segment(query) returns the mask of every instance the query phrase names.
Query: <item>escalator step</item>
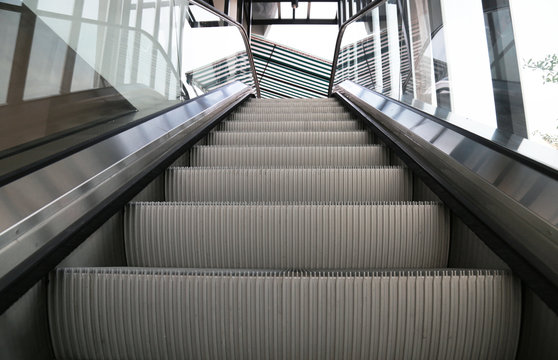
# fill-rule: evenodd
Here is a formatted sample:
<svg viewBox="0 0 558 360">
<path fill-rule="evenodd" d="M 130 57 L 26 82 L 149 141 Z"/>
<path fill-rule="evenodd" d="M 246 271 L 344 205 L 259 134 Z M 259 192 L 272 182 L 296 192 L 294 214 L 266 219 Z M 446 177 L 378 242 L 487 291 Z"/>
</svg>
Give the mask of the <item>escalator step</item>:
<svg viewBox="0 0 558 360">
<path fill-rule="evenodd" d="M 308 106 L 268 106 L 257 107 L 247 106 L 241 106 L 236 112 L 240 113 L 277 114 L 307 113 L 319 114 L 324 113 L 343 113 L 347 112 L 346 108 L 340 105 L 328 105 L 324 106 L 320 105 L 312 105 Z"/>
<path fill-rule="evenodd" d="M 246 102 L 243 106 L 258 107 L 280 107 L 282 106 L 289 107 L 320 106 L 336 106 L 340 105 L 339 100 L 332 98 L 319 98 L 317 99 L 252 99 Z"/>
<path fill-rule="evenodd" d="M 129 266 L 196 268 L 319 269 L 424 268 L 437 268 L 447 266 L 449 243 L 449 214 L 443 205 L 434 203 L 417 203 L 350 205 L 289 204 L 285 205 L 251 204 L 132 203 L 125 210 L 125 246 Z"/>
<path fill-rule="evenodd" d="M 166 201 L 206 201 L 229 202 L 278 201 L 357 202 L 392 201 L 410 201 L 412 197 L 412 186 L 411 173 L 404 167 L 378 167 L 374 168 L 298 168 L 284 169 L 268 168 L 170 168 L 165 172 Z"/>
<path fill-rule="evenodd" d="M 191 166 L 217 166 L 228 167 L 251 166 L 290 167 L 303 167 L 334 166 L 357 167 L 366 166 L 389 165 L 389 152 L 385 147 L 377 145 L 369 145 L 365 146 L 243 146 L 196 146 L 184 155 L 187 164 Z"/>
<path fill-rule="evenodd" d="M 232 132 L 217 131 L 208 133 L 207 140 L 207 145 L 358 145 L 374 143 L 375 138 L 372 133 L 365 131 L 324 132 Z"/>
<path fill-rule="evenodd" d="M 51 275 L 48 298 L 50 331 L 53 336 L 53 349 L 57 359 L 231 359 L 415 359 L 510 359 L 514 357 L 519 331 L 521 312 L 520 282 L 505 272 L 494 270 L 434 270 L 354 272 L 205 271 L 199 270 L 123 268 L 68 268 L 55 270 Z"/>
<path fill-rule="evenodd" d="M 227 119 L 234 121 L 253 121 L 257 122 L 266 121 L 342 121 L 355 120 L 354 116 L 347 112 L 330 114 L 326 113 L 319 113 L 315 114 L 311 113 L 305 113 L 301 114 L 299 113 L 287 114 L 279 113 L 271 114 L 249 113 L 240 113 L 236 112 L 229 115 Z"/>
<path fill-rule="evenodd" d="M 225 121 L 217 126 L 216 130 L 221 131 L 244 131 L 248 132 L 263 131 L 345 131 L 355 131 L 363 129 L 363 125 L 357 121 L 330 121 L 326 122 L 322 121 L 308 121 L 304 122 L 300 121 L 273 121 L 265 122 L 243 121 Z"/>
</svg>

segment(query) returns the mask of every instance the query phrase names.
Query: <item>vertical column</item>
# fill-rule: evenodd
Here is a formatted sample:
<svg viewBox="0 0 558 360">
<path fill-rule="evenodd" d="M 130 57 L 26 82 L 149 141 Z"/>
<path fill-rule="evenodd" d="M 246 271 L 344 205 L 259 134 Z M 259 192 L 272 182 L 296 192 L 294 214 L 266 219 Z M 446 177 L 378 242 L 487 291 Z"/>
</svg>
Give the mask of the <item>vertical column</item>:
<svg viewBox="0 0 558 360">
<path fill-rule="evenodd" d="M 423 102 L 437 106 L 434 70 L 433 51 L 431 40 L 431 34 L 430 17 L 427 0 L 408 0 L 410 32 L 411 59 L 414 97 Z"/>
<path fill-rule="evenodd" d="M 385 3 L 386 9 L 386 18 L 388 42 L 389 60 L 389 68 L 391 83 L 391 89 L 390 96 L 396 99 L 400 99 L 401 79 L 401 68 L 399 40 L 399 26 L 397 12 L 397 4 L 391 0 Z"/>
<path fill-rule="evenodd" d="M 458 114 L 495 128 L 497 127 L 491 72 L 485 29 L 483 8 L 481 0 L 441 0 L 447 63 L 449 76 L 452 111 Z"/>
<path fill-rule="evenodd" d="M 382 61 L 381 48 L 381 35 L 380 22 L 379 11 L 378 6 L 372 10 L 372 21 L 374 61 L 374 77 L 372 80 L 375 85 L 375 90 L 379 92 L 383 91 Z"/>
<path fill-rule="evenodd" d="M 21 103 L 23 100 L 32 46 L 35 29 L 36 18 L 32 11 L 22 6 L 20 21 L 12 61 L 12 67 L 7 89 L 6 102 L 9 104 L 14 104 Z"/>
<path fill-rule="evenodd" d="M 126 62 L 129 55 L 128 53 L 129 49 L 129 42 L 133 40 L 133 34 L 131 39 L 130 36 L 130 32 L 127 28 L 129 24 L 131 9 L 131 0 L 123 0 L 121 6 L 122 4 L 122 14 L 121 21 L 120 25 L 122 25 L 120 40 L 121 47 L 116 67 L 117 67 L 116 79 L 115 84 L 124 84 L 125 80 L 125 74 Z"/>
<path fill-rule="evenodd" d="M 524 113 L 526 119 L 525 132 L 530 137 L 540 138 L 544 136 L 548 139 L 558 138 L 558 83 L 543 81 L 543 75 L 550 73 L 541 69 L 534 69 L 525 66 L 528 61 L 541 61 L 548 57 L 558 53 L 558 43 L 555 38 L 558 31 L 558 23 L 555 16 L 558 11 L 558 2 L 553 0 L 543 0 L 527 1 L 509 0 L 510 15 L 513 26 L 514 41 L 516 49 L 519 77 L 521 84 Z M 516 92 L 514 98 L 518 97 Z"/>
<path fill-rule="evenodd" d="M 134 44 L 133 50 L 131 72 L 131 79 L 130 83 L 133 84 L 137 83 L 138 76 L 139 60 L 140 52 L 141 30 L 142 17 L 143 5 L 143 0 L 138 0 L 136 6 L 136 20 L 135 27 L 133 44 Z"/>
</svg>

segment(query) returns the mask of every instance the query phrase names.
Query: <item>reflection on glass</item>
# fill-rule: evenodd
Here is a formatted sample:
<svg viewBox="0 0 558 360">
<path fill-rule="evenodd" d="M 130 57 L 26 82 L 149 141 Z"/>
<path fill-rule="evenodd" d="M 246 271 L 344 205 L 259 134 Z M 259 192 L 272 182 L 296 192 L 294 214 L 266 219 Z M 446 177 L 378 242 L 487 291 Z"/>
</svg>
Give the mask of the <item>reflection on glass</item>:
<svg viewBox="0 0 558 360">
<path fill-rule="evenodd" d="M 20 18 L 20 14 L 11 11 L 0 9 L 0 35 L 0 49 L 3 49 L 0 53 L 0 74 L 0 105 L 7 102 L 10 78 L 14 57 L 14 53 L 19 25 Z"/>
<path fill-rule="evenodd" d="M 138 110 L 142 110 L 169 105 L 181 101 L 180 76 L 180 62 L 173 48 L 181 46 L 176 42 L 169 42 L 170 31 L 177 31 L 183 23 L 175 13 L 182 13 L 187 5 L 187 1 L 158 1 L 158 7 L 144 1 L 136 4 L 124 2 L 110 2 L 75 0 L 73 12 L 57 12 L 51 6 L 46 12 L 44 7 L 30 8 L 55 31 L 82 60 L 77 66 L 82 68 L 84 62 L 120 93 Z M 82 76 L 74 77 L 78 83 L 71 88 L 82 89 L 92 80 L 91 71 L 84 70 Z M 53 23 L 53 19 L 64 19 L 71 23 L 71 36 L 66 36 L 62 28 Z"/>
<path fill-rule="evenodd" d="M 27 0 L 22 3 L 0 0 L 0 67 L 0 159 L 13 153 L 109 120 L 136 111 L 146 115 L 176 104 L 234 80 L 240 80 L 254 86 L 244 41 L 238 28 L 208 11 L 185 0 L 129 1 L 69 0 L 58 1 Z M 180 79 L 189 79 L 187 87 Z M 188 66 L 189 75 L 185 74 L 184 65 Z"/>
<path fill-rule="evenodd" d="M 58 95 L 61 91 L 61 84 L 67 47 L 59 38 L 53 37 L 48 28 L 44 23 L 36 23 L 32 44 L 23 100 L 28 100 L 53 95 Z"/>
<path fill-rule="evenodd" d="M 534 2 L 525 2 L 518 0 L 468 0 L 421 0 L 405 1 L 388 0 L 368 11 L 346 27 L 342 40 L 334 84 L 349 80 L 394 98 L 422 108 L 426 105 L 455 114 L 462 118 L 496 128 L 506 133 L 531 138 L 538 138 L 557 147 L 558 143 L 558 77 L 547 76 L 550 71 L 545 65 L 551 63 L 553 54 L 558 68 L 558 41 L 543 41 L 558 30 L 553 14 L 558 13 L 558 2 L 551 0 L 538 0 Z"/>
<path fill-rule="evenodd" d="M 255 86 L 244 41 L 237 27 L 223 21 L 199 6 L 191 4 L 188 10 L 188 22 L 184 25 L 183 38 L 183 44 L 182 63 L 185 74 L 185 81 L 186 89 L 190 97 L 194 97 L 236 80 L 241 81 L 250 86 Z M 217 46 L 208 46 L 208 44 L 221 44 Z"/>
</svg>

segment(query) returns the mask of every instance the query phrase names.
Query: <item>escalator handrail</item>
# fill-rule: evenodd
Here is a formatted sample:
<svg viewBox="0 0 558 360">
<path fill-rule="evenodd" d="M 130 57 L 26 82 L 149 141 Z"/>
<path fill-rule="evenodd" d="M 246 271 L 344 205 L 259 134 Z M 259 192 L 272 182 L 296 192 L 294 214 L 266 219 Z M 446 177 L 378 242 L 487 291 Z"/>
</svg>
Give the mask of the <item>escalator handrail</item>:
<svg viewBox="0 0 558 360">
<path fill-rule="evenodd" d="M 331 72 L 330 81 L 328 89 L 328 95 L 331 96 L 332 94 L 334 80 L 335 78 L 337 65 L 340 51 L 341 43 L 344 33 L 348 25 L 356 20 L 368 11 L 381 5 L 388 0 L 374 0 L 363 8 L 357 13 L 351 17 L 341 25 L 338 33 L 332 65 Z"/>
<path fill-rule="evenodd" d="M 188 1 L 197 5 L 216 16 L 232 24 L 238 28 L 240 32 L 243 39 L 248 57 L 256 91 L 256 97 L 259 98 L 261 97 L 260 89 L 257 77 L 253 55 L 251 49 L 250 42 L 247 31 L 241 24 L 236 21 L 231 17 L 220 11 L 214 7 L 200 0 L 188 0 Z"/>
</svg>

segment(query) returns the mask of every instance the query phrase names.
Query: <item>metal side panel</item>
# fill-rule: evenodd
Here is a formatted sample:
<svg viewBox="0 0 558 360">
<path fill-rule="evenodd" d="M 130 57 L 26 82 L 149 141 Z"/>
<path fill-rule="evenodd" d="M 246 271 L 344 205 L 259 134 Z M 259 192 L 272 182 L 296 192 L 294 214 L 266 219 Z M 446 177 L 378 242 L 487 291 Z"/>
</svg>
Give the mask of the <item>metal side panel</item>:
<svg viewBox="0 0 558 360">
<path fill-rule="evenodd" d="M 203 146 L 193 147 L 189 152 L 185 154 L 183 163 L 192 166 L 215 167 L 303 167 L 335 166 L 344 167 L 363 167 L 383 165 L 389 165 L 389 154 L 385 147 L 374 145 L 367 145 L 363 146 L 244 146 Z"/>
<path fill-rule="evenodd" d="M 440 202 L 440 198 L 417 176 L 413 176 L 413 201 L 433 201 Z M 393 156 L 392 159 L 393 161 Z"/>
<path fill-rule="evenodd" d="M 363 125 L 360 122 L 356 121 L 308 121 L 304 122 L 298 121 L 271 121 L 265 122 L 243 121 L 227 121 L 223 122 L 217 126 L 216 130 L 223 131 L 244 131 L 248 132 L 263 131 L 335 131 L 355 131 L 363 129 Z"/>
<path fill-rule="evenodd" d="M 323 132 L 230 132 L 216 131 L 208 134 L 207 141 L 207 145 L 357 145 L 370 144 L 374 143 L 374 137 L 373 133 L 366 131 Z"/>
<path fill-rule="evenodd" d="M 114 196 L 122 196 L 145 176 L 153 172 L 154 168 L 202 133 L 206 127 L 251 93 L 252 89 L 241 83 L 236 82 L 199 97 L 181 106 L 120 133 L 0 188 L 0 311 L 2 311 L 47 271 L 46 266 L 38 264 L 46 258 L 52 257 L 51 262 L 56 262 L 78 243 L 70 236 L 71 230 L 77 231 L 85 222 L 96 218 L 110 206 L 109 200 Z M 19 280 L 25 275 L 25 285 Z M 65 246 L 68 241 L 74 245 Z"/>
<path fill-rule="evenodd" d="M 502 271 L 449 270 L 386 271 L 376 272 L 338 272 L 192 271 L 176 269 L 108 268 L 100 269 L 72 268 L 57 270 L 52 276 L 49 291 L 49 314 L 56 359 L 114 359 L 121 358 L 144 359 L 310 359 L 513 359 L 516 351 L 521 312 L 521 291 L 519 281 Z"/>
<path fill-rule="evenodd" d="M 228 204 L 132 203 L 125 209 L 125 232 L 127 257 L 129 266 L 197 268 L 323 269 L 421 268 L 441 268 L 447 266 L 450 230 L 449 215 L 443 205 L 432 203 L 401 203 L 358 205 L 275 205 L 257 204 L 235 205 Z"/>
<path fill-rule="evenodd" d="M 156 178 L 152 181 L 135 196 L 131 201 L 135 202 L 144 201 L 164 201 L 164 174 L 161 174 Z M 179 160 L 183 158 L 182 156 L 173 162 L 172 166 L 187 166 L 188 164 L 181 160 Z"/>
<path fill-rule="evenodd" d="M 450 250 L 449 267 L 458 268 L 500 269 L 509 270 L 509 266 L 500 258 L 471 230 L 453 213 L 451 216 L 451 241 Z"/>
<path fill-rule="evenodd" d="M 35 360 L 50 360 L 54 359 L 49 331 L 47 307 L 47 280 L 41 280 L 30 289 L 15 303 L 2 314 L 0 316 L 0 359 Z"/>
<path fill-rule="evenodd" d="M 262 121 L 331 121 L 354 120 L 354 116 L 348 112 L 337 113 L 333 114 L 325 113 L 303 113 L 285 114 L 281 113 L 267 114 L 252 113 L 246 112 L 240 113 L 236 112 L 229 115 L 228 120 L 239 121 L 253 121 L 257 122 Z"/>
<path fill-rule="evenodd" d="M 357 202 L 390 201 L 410 201 L 412 196 L 412 181 L 410 172 L 406 168 L 390 167 L 380 167 L 376 168 L 327 168 L 305 169 L 301 168 L 287 169 L 231 169 L 209 168 L 169 168 L 166 173 L 166 201 L 210 201 L 225 202 L 284 201 Z"/>
<path fill-rule="evenodd" d="M 126 266 L 126 258 L 124 246 L 123 211 L 119 211 L 107 221 L 81 244 L 60 263 L 56 267 L 91 266 Z"/>
<path fill-rule="evenodd" d="M 522 325 L 517 356 L 517 360 L 529 360 L 533 359 L 542 360 L 556 360 L 558 352 L 558 314 L 554 313 L 535 293 L 528 288 L 523 287 L 523 299 L 522 303 L 523 313 L 521 325 Z"/>
</svg>

